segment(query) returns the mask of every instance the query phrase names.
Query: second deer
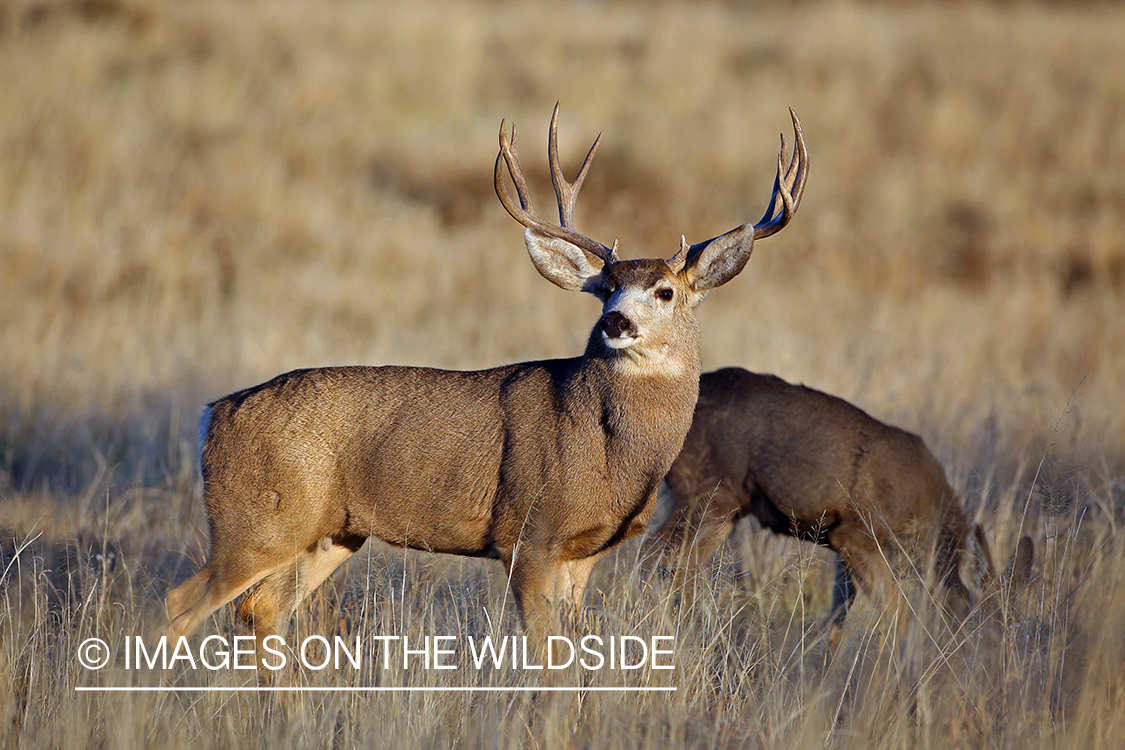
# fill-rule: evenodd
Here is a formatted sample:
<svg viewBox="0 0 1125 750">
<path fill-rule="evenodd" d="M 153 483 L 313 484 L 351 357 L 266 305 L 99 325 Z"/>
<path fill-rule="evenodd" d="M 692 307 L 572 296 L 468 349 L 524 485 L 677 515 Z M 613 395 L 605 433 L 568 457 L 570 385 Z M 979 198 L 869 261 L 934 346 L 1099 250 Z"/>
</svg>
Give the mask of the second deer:
<svg viewBox="0 0 1125 750">
<path fill-rule="evenodd" d="M 591 567 L 608 549 L 645 528 L 661 480 L 678 453 L 693 416 L 700 370 L 699 336 L 694 310 L 709 290 L 727 282 L 742 270 L 756 241 L 784 228 L 798 207 L 807 176 L 808 159 L 798 118 L 792 115 L 797 147 L 788 166 L 784 137 L 772 196 L 763 220 L 689 247 L 684 240 L 672 259 L 621 260 L 616 251 L 574 230 L 574 204 L 598 142 L 594 143 L 573 184 L 564 179 L 557 155 L 557 105 L 549 130 L 549 160 L 561 223 L 552 225 L 537 215 L 517 157 L 514 128 L 510 140 L 502 123 L 493 181 L 501 204 L 525 227 L 524 240 L 534 265 L 544 277 L 566 290 L 589 292 L 602 302 L 602 311 L 582 356 L 509 365 L 481 371 L 449 371 L 417 367 L 332 367 L 294 371 L 211 403 L 202 422 L 204 499 L 210 524 L 210 558 L 204 569 L 167 595 L 171 637 L 190 635 L 212 612 L 246 592 L 238 611 L 261 641 L 282 631 L 298 604 L 371 536 L 400 547 L 501 560 L 527 631 L 541 652 L 545 634 L 556 626 L 558 604 L 579 606 Z M 505 166 L 517 190 L 519 205 L 510 197 L 504 182 Z"/>
<path fill-rule="evenodd" d="M 834 641 L 859 583 L 892 604 L 899 598 L 889 562 L 904 551 L 916 558 L 928 549 L 936 553 L 936 575 L 948 591 L 950 609 L 962 616 L 986 595 L 997 574 L 981 527 L 967 518 L 940 464 L 917 435 L 880 422 L 848 402 L 816 390 L 738 368 L 727 368 L 702 375 L 695 415 L 681 453 L 665 478 L 672 503 L 669 515 L 653 535 L 666 570 L 682 563 L 681 577 L 693 575 L 727 537 L 738 520 L 753 515 L 765 529 L 824 545 L 838 553 L 829 630 Z M 1014 580 L 1027 579 L 1033 552 L 1031 538 L 1023 536 L 1009 566 Z"/>
</svg>

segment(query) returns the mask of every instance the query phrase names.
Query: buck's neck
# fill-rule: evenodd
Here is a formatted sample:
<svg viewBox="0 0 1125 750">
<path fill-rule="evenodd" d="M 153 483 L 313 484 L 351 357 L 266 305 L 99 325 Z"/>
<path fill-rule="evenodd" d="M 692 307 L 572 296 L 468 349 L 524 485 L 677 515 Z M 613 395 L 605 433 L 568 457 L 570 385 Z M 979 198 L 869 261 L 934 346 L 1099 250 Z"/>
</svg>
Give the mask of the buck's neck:
<svg viewBox="0 0 1125 750">
<path fill-rule="evenodd" d="M 615 498 L 629 507 L 650 501 L 652 492 L 679 452 L 689 429 L 698 395 L 700 364 L 698 339 L 694 336 L 670 348 L 654 351 L 631 352 L 627 349 L 613 349 L 603 343 L 600 330 L 594 330 L 565 396 L 574 412 L 584 413 L 595 421 L 590 425 L 603 441 L 608 471 L 616 483 Z M 647 518 L 647 513 L 639 519 L 642 524 Z"/>
<path fill-rule="evenodd" d="M 598 396 L 616 411 L 661 414 L 687 411 L 688 424 L 697 398 L 701 366 L 698 329 L 692 321 L 676 339 L 651 345 L 641 345 L 620 349 L 609 348 L 597 326 L 591 333 L 581 364 L 581 380 L 586 386 L 601 391 Z"/>
</svg>

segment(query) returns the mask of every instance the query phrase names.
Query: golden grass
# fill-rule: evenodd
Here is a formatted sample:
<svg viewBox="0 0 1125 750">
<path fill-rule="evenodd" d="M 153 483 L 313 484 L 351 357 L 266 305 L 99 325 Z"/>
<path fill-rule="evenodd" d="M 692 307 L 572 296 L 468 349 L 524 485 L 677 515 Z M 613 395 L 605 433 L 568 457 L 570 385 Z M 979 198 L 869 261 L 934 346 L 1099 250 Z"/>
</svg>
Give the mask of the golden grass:
<svg viewBox="0 0 1125 750">
<path fill-rule="evenodd" d="M 1116 747 L 1125 729 L 1121 520 L 1125 480 L 1125 82 L 1124 11 L 1111 4 L 598 3 L 224 2 L 163 3 L 156 0 L 15 0 L 0 6 L 0 289 L 0 734 L 4 745 L 443 745 L 969 747 Z M 746 534 L 724 552 L 709 594 L 690 611 L 635 569 L 636 544 L 599 566 L 589 595 L 593 629 L 606 634 L 674 629 L 679 637 L 676 697 L 591 695 L 576 703 L 536 703 L 526 696 L 323 696 L 284 703 L 257 696 L 79 696 L 74 646 L 90 633 L 112 640 L 157 631 L 165 589 L 194 570 L 206 545 L 195 467 L 194 413 L 202 402 L 296 366 L 403 363 L 470 368 L 579 352 L 597 304 L 546 285 L 526 259 L 518 228 L 497 204 L 490 183 L 500 117 L 519 123 L 524 164 L 542 207 L 550 206 L 544 154 L 547 116 L 561 98 L 561 146 L 569 170 L 599 130 L 606 133 L 579 206 L 579 228 L 605 242 L 620 237 L 623 256 L 672 255 L 681 233 L 696 241 L 761 215 L 789 105 L 802 116 L 813 164 L 806 197 L 794 224 L 759 248 L 743 275 L 700 307 L 705 366 L 739 365 L 823 388 L 926 437 L 1002 557 L 1026 528 L 1042 554 L 1038 580 L 1015 603 L 1026 617 L 1013 626 L 885 647 L 877 613 L 853 618 L 838 659 L 824 672 L 816 643 L 827 600 L 825 564 L 810 549 Z M 319 597 L 301 632 L 331 632 L 335 600 L 345 626 L 363 632 L 436 626 L 481 633 L 483 610 L 507 632 L 518 628 L 498 567 L 375 549 L 370 571 L 354 563 L 337 599 Z M 476 675 L 411 675 L 423 684 L 461 685 Z M 723 577 L 731 560 L 752 573 L 732 583 Z M 126 683 L 134 676 L 114 668 L 96 679 Z M 396 585 L 407 599 L 381 607 Z"/>
</svg>

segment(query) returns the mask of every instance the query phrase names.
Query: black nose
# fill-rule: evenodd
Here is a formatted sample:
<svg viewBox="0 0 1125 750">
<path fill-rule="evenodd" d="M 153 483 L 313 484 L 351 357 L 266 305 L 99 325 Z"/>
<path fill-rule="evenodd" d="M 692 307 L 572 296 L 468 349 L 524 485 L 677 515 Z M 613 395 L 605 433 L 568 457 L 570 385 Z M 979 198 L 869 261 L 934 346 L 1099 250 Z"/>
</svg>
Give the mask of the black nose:
<svg viewBox="0 0 1125 750">
<path fill-rule="evenodd" d="M 630 331 L 632 327 L 632 323 L 626 316 L 616 311 L 612 311 L 603 316 L 601 323 L 602 329 L 609 338 L 617 338 Z"/>
</svg>

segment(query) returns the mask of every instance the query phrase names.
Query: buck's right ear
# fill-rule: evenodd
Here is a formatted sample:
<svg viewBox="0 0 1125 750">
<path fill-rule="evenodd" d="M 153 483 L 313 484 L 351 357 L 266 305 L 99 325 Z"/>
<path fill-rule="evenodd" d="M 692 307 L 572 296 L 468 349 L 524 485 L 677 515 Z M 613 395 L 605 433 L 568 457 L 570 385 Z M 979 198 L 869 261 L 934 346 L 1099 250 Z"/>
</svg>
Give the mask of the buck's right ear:
<svg viewBox="0 0 1125 750">
<path fill-rule="evenodd" d="M 533 263 L 541 275 L 563 289 L 574 291 L 584 291 L 590 281 L 601 273 L 602 267 L 593 263 L 582 249 L 568 241 L 539 232 L 529 227 L 524 234 L 524 240 Z"/>
</svg>

